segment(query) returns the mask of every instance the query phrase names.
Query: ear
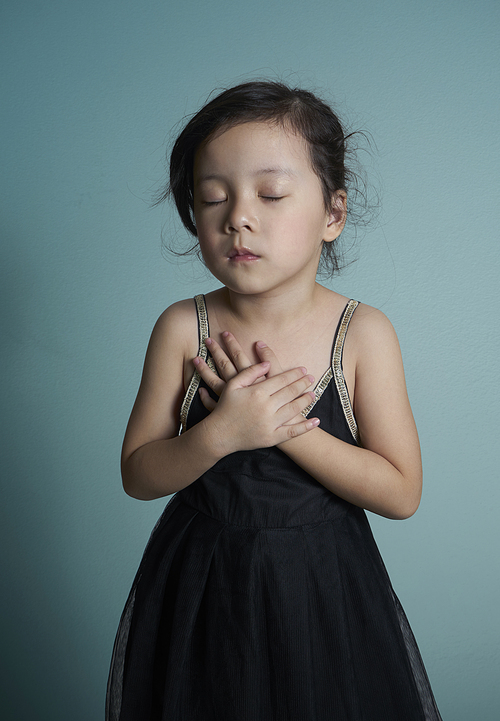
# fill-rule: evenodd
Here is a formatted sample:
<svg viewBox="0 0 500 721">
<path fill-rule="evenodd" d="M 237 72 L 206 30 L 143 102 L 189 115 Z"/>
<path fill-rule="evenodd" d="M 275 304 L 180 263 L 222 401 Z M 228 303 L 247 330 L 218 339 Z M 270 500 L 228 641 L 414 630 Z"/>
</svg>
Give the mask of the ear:
<svg viewBox="0 0 500 721">
<path fill-rule="evenodd" d="M 339 236 L 345 226 L 347 211 L 347 198 L 345 190 L 338 190 L 333 194 L 331 210 L 328 215 L 327 225 L 323 239 L 326 242 L 332 242 Z"/>
</svg>

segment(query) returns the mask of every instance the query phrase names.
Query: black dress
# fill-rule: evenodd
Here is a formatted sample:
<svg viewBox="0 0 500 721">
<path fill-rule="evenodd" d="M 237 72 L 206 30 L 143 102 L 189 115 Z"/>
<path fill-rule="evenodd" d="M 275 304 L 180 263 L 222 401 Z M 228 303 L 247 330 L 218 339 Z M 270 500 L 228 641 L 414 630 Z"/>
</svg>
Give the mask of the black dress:
<svg viewBox="0 0 500 721">
<path fill-rule="evenodd" d="M 151 535 L 122 617 L 114 649 L 108 686 L 106 719 L 113 721 L 439 721 L 439 715 L 414 637 L 390 582 L 363 510 L 337 497 L 300 468 L 285 454 L 275 447 L 234 453 L 222 459 L 201 477 L 171 498 Z M 358 302 L 350 300 L 340 320 L 333 343 L 332 365 L 316 386 L 316 400 L 308 410 L 321 419 L 321 428 L 350 444 L 357 444 L 357 429 L 342 371 L 342 350 L 347 327 Z M 201 380 L 195 372 L 181 410 L 182 430 L 189 428 L 208 414 L 196 393 Z M 200 354 L 207 356 L 203 340 L 209 334 L 204 296 L 196 296 L 200 336 Z"/>
</svg>

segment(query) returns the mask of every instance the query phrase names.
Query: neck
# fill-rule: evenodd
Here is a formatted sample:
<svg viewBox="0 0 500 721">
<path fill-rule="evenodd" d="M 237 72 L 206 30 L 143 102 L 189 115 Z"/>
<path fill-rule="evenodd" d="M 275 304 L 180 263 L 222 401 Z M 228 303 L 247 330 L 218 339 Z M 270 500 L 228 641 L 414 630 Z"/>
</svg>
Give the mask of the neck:
<svg viewBox="0 0 500 721">
<path fill-rule="evenodd" d="M 249 327 L 254 327 L 264 330 L 268 328 L 279 328 L 283 329 L 292 326 L 296 328 L 310 316 L 317 304 L 318 298 L 325 289 L 316 282 L 311 285 L 286 289 L 281 288 L 257 295 L 246 295 L 237 293 L 226 288 L 227 300 L 231 313 L 240 324 Z"/>
</svg>

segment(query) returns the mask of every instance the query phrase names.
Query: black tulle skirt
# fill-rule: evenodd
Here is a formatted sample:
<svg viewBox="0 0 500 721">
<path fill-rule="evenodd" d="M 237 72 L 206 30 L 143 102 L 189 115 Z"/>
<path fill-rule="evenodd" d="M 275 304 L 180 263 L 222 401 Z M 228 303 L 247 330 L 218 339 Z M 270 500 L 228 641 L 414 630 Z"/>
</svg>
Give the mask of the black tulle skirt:
<svg viewBox="0 0 500 721">
<path fill-rule="evenodd" d="M 231 525 L 210 516 L 173 497 L 153 534 L 124 611 L 116 641 L 108 694 L 108 721 L 255 721 L 325 721 L 332 719 L 360 721 L 408 721 L 440 719 L 414 637 L 389 581 L 363 511 L 355 508 L 335 519 L 285 528 L 265 528 Z"/>
</svg>

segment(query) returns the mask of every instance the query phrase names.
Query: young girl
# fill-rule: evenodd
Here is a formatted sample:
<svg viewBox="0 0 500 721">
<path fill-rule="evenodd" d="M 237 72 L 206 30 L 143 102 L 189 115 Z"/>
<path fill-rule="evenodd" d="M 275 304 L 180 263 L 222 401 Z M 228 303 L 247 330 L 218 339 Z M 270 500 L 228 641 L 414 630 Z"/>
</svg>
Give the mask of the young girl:
<svg viewBox="0 0 500 721">
<path fill-rule="evenodd" d="M 123 614 L 115 644 L 107 696 L 108 721 L 434 721 L 440 718 L 413 635 L 386 573 L 363 508 L 397 520 L 414 514 L 421 495 L 421 468 L 418 438 L 407 396 L 399 346 L 392 326 L 382 313 L 329 290 L 315 282 L 319 263 L 337 269 L 336 245 L 349 210 L 349 169 L 345 167 L 346 136 L 334 112 L 313 94 L 272 82 L 249 82 L 226 91 L 208 103 L 186 124 L 170 155 L 170 189 L 185 227 L 196 237 L 205 264 L 223 286 L 208 294 L 174 304 L 160 316 L 149 344 L 142 381 L 123 444 L 122 470 L 125 492 L 141 500 L 173 495 L 150 539 Z"/>
</svg>

